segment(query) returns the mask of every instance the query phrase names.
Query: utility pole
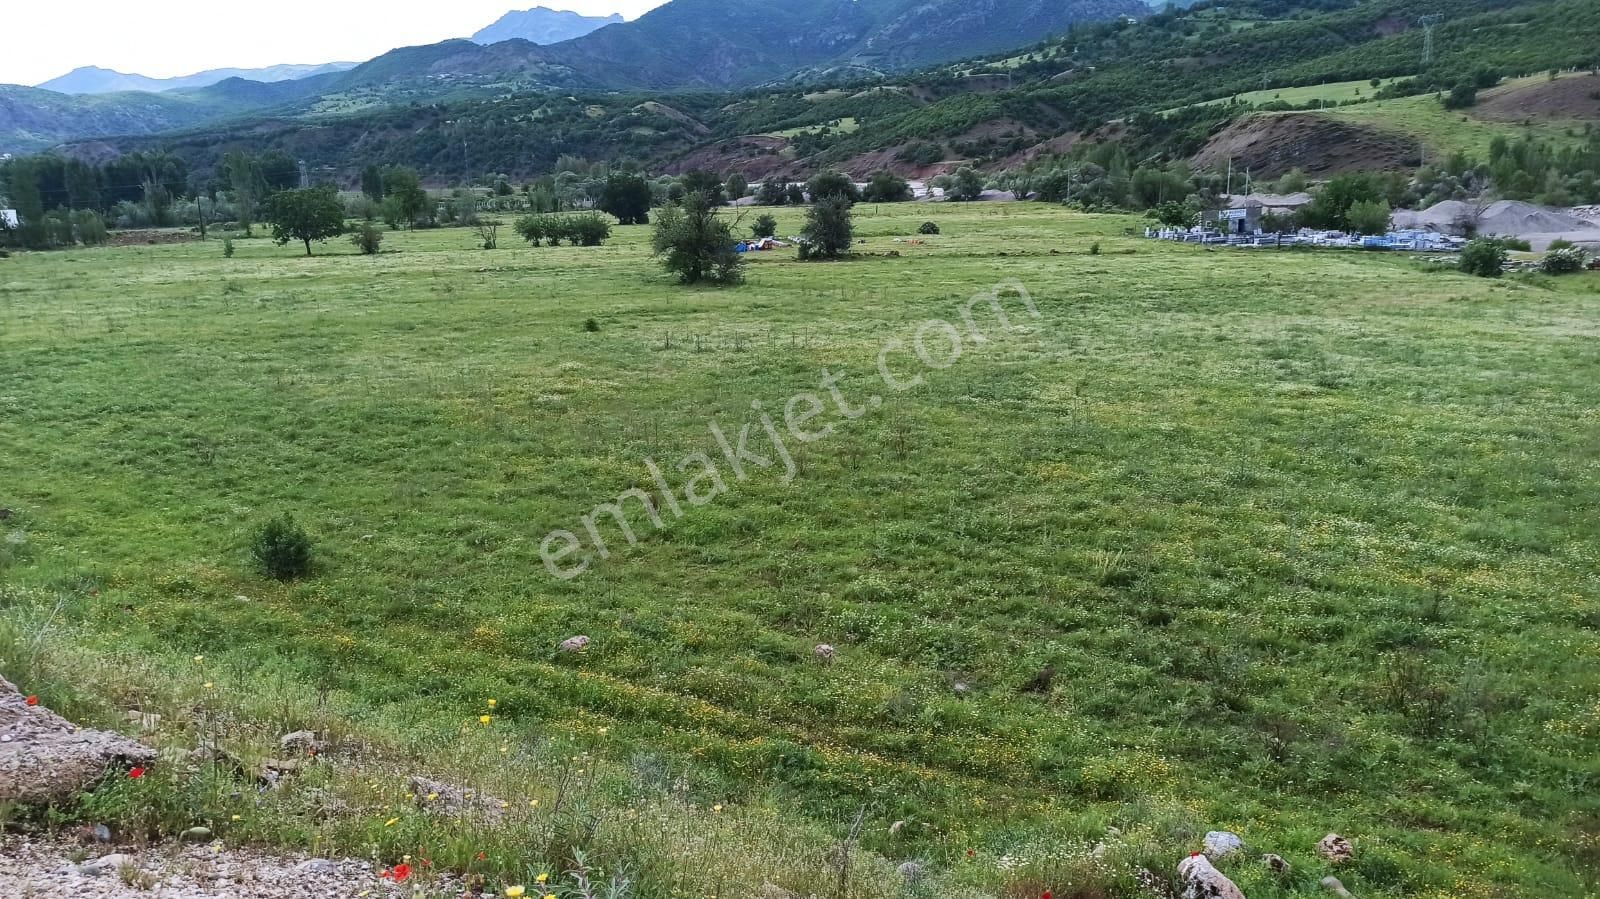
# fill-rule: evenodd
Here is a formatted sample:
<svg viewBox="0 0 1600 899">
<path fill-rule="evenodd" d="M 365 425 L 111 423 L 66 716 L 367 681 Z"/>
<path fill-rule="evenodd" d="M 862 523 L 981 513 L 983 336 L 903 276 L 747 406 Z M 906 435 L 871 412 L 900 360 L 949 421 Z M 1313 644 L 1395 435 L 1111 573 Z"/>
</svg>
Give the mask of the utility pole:
<svg viewBox="0 0 1600 899">
<path fill-rule="evenodd" d="M 299 171 L 299 185 L 302 190 L 310 186 L 307 164 L 305 160 L 301 159 L 297 163 Z"/>
<path fill-rule="evenodd" d="M 1440 14 L 1428 14 L 1420 17 L 1419 23 L 1424 30 L 1424 46 L 1422 64 L 1425 69 L 1432 64 L 1434 57 L 1434 28 L 1443 21 L 1444 16 Z"/>
</svg>

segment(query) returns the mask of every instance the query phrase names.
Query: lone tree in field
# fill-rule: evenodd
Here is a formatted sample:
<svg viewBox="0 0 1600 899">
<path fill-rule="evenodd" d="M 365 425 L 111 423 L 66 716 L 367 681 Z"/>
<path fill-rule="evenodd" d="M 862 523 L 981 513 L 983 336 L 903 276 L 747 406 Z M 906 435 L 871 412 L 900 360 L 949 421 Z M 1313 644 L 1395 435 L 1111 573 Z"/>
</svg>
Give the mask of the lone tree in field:
<svg viewBox="0 0 1600 899">
<path fill-rule="evenodd" d="M 679 206 L 667 206 L 657 213 L 652 240 L 653 251 L 667 270 L 677 275 L 682 284 L 706 283 L 735 284 L 742 281 L 744 257 L 735 251 L 731 223 L 717 213 L 712 201 L 703 193 L 695 192 L 686 195 Z"/>
<path fill-rule="evenodd" d="M 710 205 L 717 206 L 725 205 L 723 179 L 714 173 L 705 170 L 695 169 L 684 173 L 677 182 L 683 191 L 683 199 L 694 193 L 702 194 Z"/>
<path fill-rule="evenodd" d="M 802 259 L 836 259 L 848 254 L 853 242 L 853 229 L 850 202 L 842 196 L 832 196 L 817 201 L 808 211 L 806 223 L 801 233 L 800 255 Z"/>
<path fill-rule="evenodd" d="M 882 170 L 872 175 L 863 193 L 863 199 L 868 202 L 879 203 L 910 201 L 914 196 L 907 180 L 888 170 Z"/>
<path fill-rule="evenodd" d="M 648 224 L 648 214 L 652 199 L 651 187 L 644 178 L 636 174 L 613 172 L 607 178 L 598 206 L 603 211 L 616 217 L 621 225 Z"/>
<path fill-rule="evenodd" d="M 316 187 L 303 189 L 281 191 L 268 198 L 263 208 L 263 218 L 271 225 L 274 241 L 281 246 L 295 239 L 304 242 L 307 257 L 311 255 L 312 240 L 323 241 L 344 232 L 344 210 L 333 187 Z"/>
<path fill-rule="evenodd" d="M 860 200 L 861 194 L 849 177 L 841 172 L 824 172 L 815 176 L 807 182 L 806 191 L 813 204 L 832 198 L 842 198 L 851 204 Z"/>
<path fill-rule="evenodd" d="M 428 201 L 427 192 L 421 187 L 419 175 L 413 169 L 402 167 L 392 167 L 382 172 L 382 183 L 385 194 L 385 202 L 392 205 L 392 210 L 397 220 L 406 222 L 409 226 L 413 226 L 427 207 Z"/>
</svg>

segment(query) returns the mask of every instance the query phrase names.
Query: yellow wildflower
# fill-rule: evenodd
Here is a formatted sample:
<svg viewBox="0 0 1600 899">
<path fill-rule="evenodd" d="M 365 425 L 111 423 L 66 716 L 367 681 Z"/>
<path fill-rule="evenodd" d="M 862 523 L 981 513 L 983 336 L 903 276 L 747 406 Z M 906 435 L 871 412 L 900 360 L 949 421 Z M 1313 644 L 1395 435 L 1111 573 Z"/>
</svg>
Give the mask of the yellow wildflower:
<svg viewBox="0 0 1600 899">
<path fill-rule="evenodd" d="M 526 891 L 525 887 L 521 885 L 509 886 L 505 889 L 505 895 L 511 899 L 519 899 L 525 895 Z"/>
<path fill-rule="evenodd" d="M 479 720 L 482 725 L 489 725 L 492 721 L 492 716 L 487 714 L 479 716 Z"/>
<path fill-rule="evenodd" d="M 535 878 L 537 883 L 542 884 L 546 883 L 549 877 L 548 873 L 541 873 Z"/>
<path fill-rule="evenodd" d="M 394 817 L 385 822 L 384 826 L 389 827 L 393 826 L 398 823 L 399 819 L 398 817 Z"/>
<path fill-rule="evenodd" d="M 491 698 L 487 700 L 487 706 L 492 709 L 497 706 L 497 702 L 495 698 Z"/>
</svg>

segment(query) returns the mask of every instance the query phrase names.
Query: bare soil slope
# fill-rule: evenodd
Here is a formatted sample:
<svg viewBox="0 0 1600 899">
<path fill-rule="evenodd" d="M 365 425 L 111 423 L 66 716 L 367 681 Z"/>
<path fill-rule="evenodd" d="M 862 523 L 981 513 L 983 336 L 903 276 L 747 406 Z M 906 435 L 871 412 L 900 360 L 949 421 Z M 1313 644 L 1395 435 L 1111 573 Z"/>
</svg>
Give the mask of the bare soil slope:
<svg viewBox="0 0 1600 899">
<path fill-rule="evenodd" d="M 1417 166 L 1419 155 L 1417 143 L 1400 136 L 1329 119 L 1313 113 L 1252 115 L 1239 119 L 1216 134 L 1190 161 L 1198 168 L 1225 170 L 1231 158 L 1235 171 L 1249 171 L 1256 177 L 1276 177 L 1297 166 L 1315 177 L 1353 170 L 1391 170 Z"/>
<path fill-rule="evenodd" d="M 1471 113 L 1474 117 L 1490 121 L 1519 122 L 1528 120 L 1547 121 L 1600 120 L 1600 78 L 1591 73 L 1528 85 L 1500 87 L 1484 93 Z"/>
</svg>

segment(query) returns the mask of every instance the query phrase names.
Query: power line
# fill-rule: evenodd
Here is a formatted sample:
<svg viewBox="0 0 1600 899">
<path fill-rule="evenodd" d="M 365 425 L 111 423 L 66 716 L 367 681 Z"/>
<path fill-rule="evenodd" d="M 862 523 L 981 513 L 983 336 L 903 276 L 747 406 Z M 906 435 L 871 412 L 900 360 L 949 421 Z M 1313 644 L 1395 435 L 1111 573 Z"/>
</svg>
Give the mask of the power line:
<svg viewBox="0 0 1600 899">
<path fill-rule="evenodd" d="M 1444 20 L 1443 14 L 1428 14 L 1420 17 L 1419 23 L 1424 30 L 1424 45 L 1422 65 L 1425 69 L 1432 64 L 1434 56 L 1434 28 Z"/>
</svg>

